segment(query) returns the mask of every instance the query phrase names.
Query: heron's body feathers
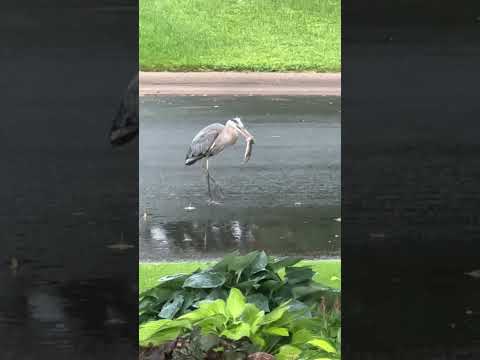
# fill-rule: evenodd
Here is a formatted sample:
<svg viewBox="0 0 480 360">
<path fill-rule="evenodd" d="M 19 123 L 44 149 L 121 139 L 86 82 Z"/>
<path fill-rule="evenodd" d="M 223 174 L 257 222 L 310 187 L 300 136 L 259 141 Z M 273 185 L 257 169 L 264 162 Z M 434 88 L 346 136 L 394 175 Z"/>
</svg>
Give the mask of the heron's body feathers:
<svg viewBox="0 0 480 360">
<path fill-rule="evenodd" d="M 223 124 L 216 123 L 209 125 L 198 132 L 196 136 L 193 139 L 190 145 L 185 158 L 185 165 L 191 165 L 202 158 L 207 157 L 214 155 L 209 152 L 210 149 L 219 135 L 225 127 Z"/>
</svg>

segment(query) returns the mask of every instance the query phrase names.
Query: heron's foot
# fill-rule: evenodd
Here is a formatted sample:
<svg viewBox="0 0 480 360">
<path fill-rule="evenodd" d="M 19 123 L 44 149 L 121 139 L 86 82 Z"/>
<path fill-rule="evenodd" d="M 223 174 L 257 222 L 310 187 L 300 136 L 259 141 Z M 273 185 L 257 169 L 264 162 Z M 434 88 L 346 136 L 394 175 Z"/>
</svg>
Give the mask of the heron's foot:
<svg viewBox="0 0 480 360">
<path fill-rule="evenodd" d="M 208 198 L 207 203 L 209 206 L 214 206 L 221 205 L 221 202 L 216 201 L 213 199 L 209 199 Z"/>
<path fill-rule="evenodd" d="M 209 200 L 210 202 L 219 203 L 214 200 L 214 197 L 219 198 L 222 200 L 225 198 L 224 192 L 223 191 L 216 181 L 210 174 L 208 170 L 209 169 L 204 168 L 204 171 L 207 178 L 208 192 Z M 213 186 L 210 185 L 212 184 Z"/>
<path fill-rule="evenodd" d="M 225 197 L 225 196 L 222 189 L 221 188 L 221 187 L 215 184 L 214 190 L 216 195 L 217 196 L 221 199 L 223 200 Z"/>
<path fill-rule="evenodd" d="M 223 200 L 225 197 L 225 195 L 222 189 L 214 179 L 210 176 L 210 179 L 214 186 L 213 190 L 216 196 L 217 196 Z"/>
<path fill-rule="evenodd" d="M 209 194 L 209 199 L 206 201 L 211 205 L 218 205 L 220 204 L 219 200 L 220 201 L 224 199 L 224 197 L 222 190 L 217 186 L 219 185 L 214 185 L 211 192 Z"/>
</svg>

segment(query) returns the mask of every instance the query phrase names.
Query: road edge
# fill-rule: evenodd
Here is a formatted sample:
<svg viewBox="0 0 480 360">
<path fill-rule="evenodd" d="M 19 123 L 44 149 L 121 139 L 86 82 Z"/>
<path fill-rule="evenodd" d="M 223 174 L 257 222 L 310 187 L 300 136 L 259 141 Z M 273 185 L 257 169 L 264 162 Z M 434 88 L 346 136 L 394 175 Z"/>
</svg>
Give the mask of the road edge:
<svg viewBox="0 0 480 360">
<path fill-rule="evenodd" d="M 231 72 L 139 72 L 139 96 L 151 95 L 162 96 L 213 96 L 218 95 L 251 96 L 341 96 L 341 73 L 319 73 L 307 72 L 295 73 Z"/>
</svg>

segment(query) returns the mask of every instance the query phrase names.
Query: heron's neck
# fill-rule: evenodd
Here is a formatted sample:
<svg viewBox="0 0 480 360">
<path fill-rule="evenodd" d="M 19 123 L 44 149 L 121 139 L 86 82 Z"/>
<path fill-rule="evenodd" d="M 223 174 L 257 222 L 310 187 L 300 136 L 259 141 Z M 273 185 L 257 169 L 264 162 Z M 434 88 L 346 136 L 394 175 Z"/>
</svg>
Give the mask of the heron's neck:
<svg viewBox="0 0 480 360">
<path fill-rule="evenodd" d="M 225 141 L 230 144 L 235 144 L 238 138 L 238 134 L 237 130 L 229 126 L 228 125 L 225 129 L 224 134 Z"/>
</svg>

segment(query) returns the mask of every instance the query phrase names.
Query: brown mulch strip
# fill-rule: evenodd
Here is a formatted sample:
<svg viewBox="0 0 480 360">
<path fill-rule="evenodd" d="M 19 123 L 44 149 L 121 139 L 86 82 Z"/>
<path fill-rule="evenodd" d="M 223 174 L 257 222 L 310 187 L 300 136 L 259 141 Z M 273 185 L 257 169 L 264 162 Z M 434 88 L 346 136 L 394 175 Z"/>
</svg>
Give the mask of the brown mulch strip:
<svg viewBox="0 0 480 360">
<path fill-rule="evenodd" d="M 172 358 L 172 354 L 177 345 L 176 342 L 172 342 L 166 344 L 162 346 L 147 348 L 140 348 L 139 355 L 139 360 L 168 360 Z M 249 354 L 246 360 L 275 360 L 274 356 L 270 354 L 262 352 L 255 353 Z M 205 360 L 222 360 L 223 358 L 222 353 L 216 353 L 212 351 L 207 353 Z"/>
</svg>

